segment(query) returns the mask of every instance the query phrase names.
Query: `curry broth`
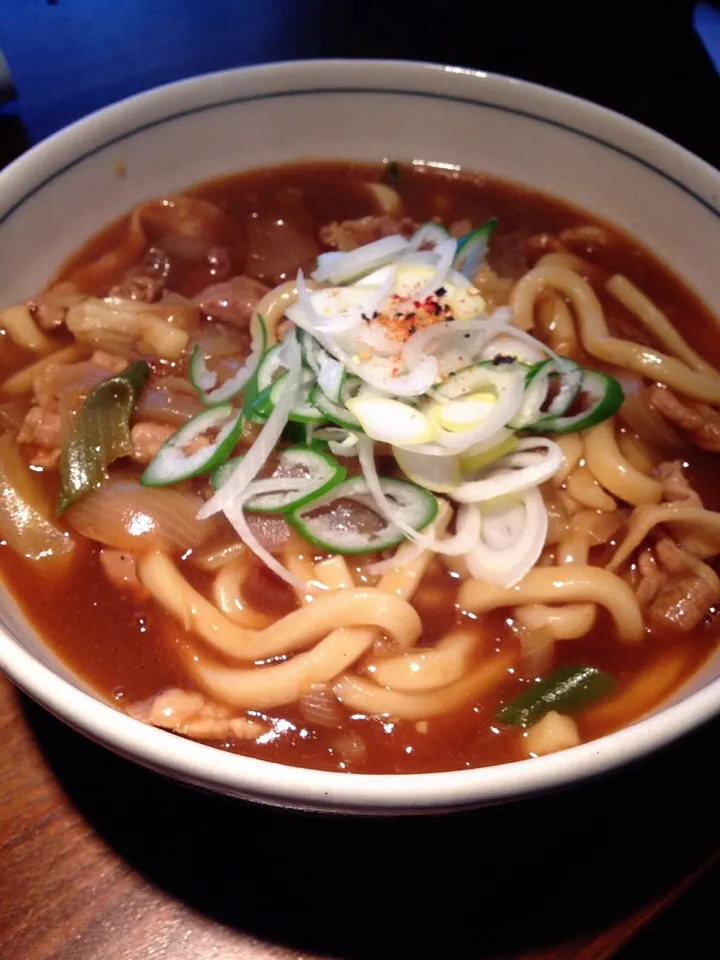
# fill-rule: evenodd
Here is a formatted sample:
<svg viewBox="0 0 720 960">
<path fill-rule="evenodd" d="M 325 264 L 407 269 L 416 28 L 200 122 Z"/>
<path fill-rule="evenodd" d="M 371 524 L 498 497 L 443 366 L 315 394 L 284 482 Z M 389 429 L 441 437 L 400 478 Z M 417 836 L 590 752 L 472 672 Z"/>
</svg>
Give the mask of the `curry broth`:
<svg viewBox="0 0 720 960">
<path fill-rule="evenodd" d="M 139 602 L 119 593 L 105 578 L 98 559 L 99 548 L 86 542 L 69 571 L 48 577 L 41 564 L 24 561 L 3 544 L 0 548 L 0 573 L 30 621 L 55 652 L 92 687 L 118 704 L 146 698 L 169 686 L 189 687 L 176 651 L 186 641 L 183 630 L 151 600 Z M 371 773 L 408 773 L 458 769 L 508 761 L 522 757 L 521 730 L 494 726 L 491 715 L 500 703 L 518 693 L 525 678 L 519 671 L 510 675 L 488 703 L 472 704 L 422 724 L 350 717 L 345 732 L 359 734 L 367 748 L 363 758 L 348 761 L 336 752 L 337 730 L 310 729 L 296 705 L 270 712 L 273 732 L 261 740 L 224 744 L 225 749 L 297 766 Z M 619 682 L 615 693 L 577 715 L 581 735 L 586 741 L 621 727 L 660 702 L 700 667 L 718 644 L 714 612 L 692 633 L 682 637 L 656 627 L 639 646 L 618 643 L 607 615 L 600 610 L 595 627 L 584 639 L 556 643 L 553 665 L 590 664 L 611 673 Z M 315 235 L 323 224 L 376 212 L 363 182 L 382 179 L 387 168 L 344 163 L 310 163 L 222 178 L 187 191 L 215 203 L 229 215 L 234 232 L 224 240 L 241 273 L 248 254 L 247 223 L 256 216 L 282 221 L 302 197 L 302 215 L 296 227 Z M 419 222 L 438 215 L 447 223 L 467 217 L 476 224 L 491 216 L 499 218 L 489 260 L 502 274 L 517 276 L 530 266 L 523 256 L 523 240 L 534 235 L 589 223 L 585 214 L 559 201 L 521 187 L 479 175 L 451 174 L 407 165 L 394 185 L 403 199 L 404 213 Z M 610 241 L 577 251 L 599 266 L 595 282 L 614 272 L 623 272 L 670 316 L 693 346 L 718 365 L 717 322 L 683 284 L 654 257 L 620 232 L 602 223 Z M 425 643 L 431 642 L 453 625 L 469 621 L 454 605 L 458 582 L 435 560 L 414 601 L 423 621 Z M 688 475 L 709 509 L 720 509 L 715 457 L 692 450 L 687 461 Z M 67 279 L 119 243 L 126 221 L 121 221 L 92 239 L 62 267 L 57 279 Z M 275 615 L 293 607 L 293 598 L 285 585 L 256 565 L 253 598 L 264 611 Z M 517 642 L 500 613 L 477 618 L 478 658 L 487 658 Z M 215 280 L 208 267 L 191 264 L 184 270 L 175 265 L 168 285 L 174 290 L 190 297 Z M 4 377 L 35 359 L 7 342 L 0 356 L 0 376 Z M 89 286 L 87 293 L 103 294 L 124 272 L 116 269 Z M 640 336 L 632 319 L 614 302 L 612 322 Z M 198 588 L 206 590 L 210 580 L 182 561 L 183 572 Z M 57 478 L 47 473 L 43 480 L 53 489 Z M 271 284 L 279 277 L 260 278 Z"/>
</svg>

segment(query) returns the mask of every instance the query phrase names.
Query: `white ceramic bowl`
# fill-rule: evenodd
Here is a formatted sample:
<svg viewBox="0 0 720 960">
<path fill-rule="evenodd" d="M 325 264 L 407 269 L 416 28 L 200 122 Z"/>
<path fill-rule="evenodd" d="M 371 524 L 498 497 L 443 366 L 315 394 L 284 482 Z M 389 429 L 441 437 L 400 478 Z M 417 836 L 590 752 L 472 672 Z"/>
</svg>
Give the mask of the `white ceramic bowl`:
<svg viewBox="0 0 720 960">
<path fill-rule="evenodd" d="M 71 126 L 30 151 L 0 175 L 0 288 L 3 304 L 21 299 L 40 289 L 64 258 L 90 235 L 141 200 L 172 192 L 206 178 L 247 168 L 308 158 L 402 159 L 449 168 L 462 167 L 508 178 L 565 198 L 629 231 L 675 269 L 720 314 L 716 251 L 720 248 L 720 174 L 680 147 L 632 121 L 578 99 L 515 80 L 456 68 L 412 63 L 323 61 L 285 64 L 225 72 L 166 86 L 117 104 Z M 0 666 L 27 693 L 69 724 L 118 753 L 171 776 L 219 792 L 298 808 L 367 813 L 442 811 L 496 802 L 584 779 L 650 752 L 720 712 L 720 656 L 710 663 L 669 705 L 618 733 L 556 755 L 484 769 L 410 776 L 351 775 L 298 769 L 228 754 L 137 723 L 98 699 L 60 663 L 24 623 L 6 595 L 1 603 Z M 128 174 L 119 179 L 113 167 L 120 160 Z"/>
</svg>

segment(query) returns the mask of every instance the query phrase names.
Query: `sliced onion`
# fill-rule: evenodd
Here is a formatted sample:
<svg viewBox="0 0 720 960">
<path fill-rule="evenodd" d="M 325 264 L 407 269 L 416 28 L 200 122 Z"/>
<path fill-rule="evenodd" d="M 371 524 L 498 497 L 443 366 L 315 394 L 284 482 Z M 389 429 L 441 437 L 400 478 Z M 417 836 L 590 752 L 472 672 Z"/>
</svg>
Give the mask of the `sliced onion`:
<svg viewBox="0 0 720 960">
<path fill-rule="evenodd" d="M 409 241 L 409 249 L 413 251 L 420 251 L 420 247 L 429 247 L 433 249 L 447 241 L 450 235 L 446 229 L 433 221 L 428 221 L 420 226 L 411 237 Z"/>
<path fill-rule="evenodd" d="M 397 264 L 393 263 L 386 266 L 382 267 L 359 279 L 353 285 L 357 287 L 372 287 L 385 288 L 389 286 L 391 290 L 398 268 Z"/>
<path fill-rule="evenodd" d="M 283 340 L 284 352 L 283 364 L 287 372 L 279 399 L 265 424 L 248 452 L 238 464 L 221 488 L 206 502 L 198 513 L 198 519 L 204 519 L 222 510 L 239 496 L 256 476 L 274 449 L 288 421 L 289 414 L 296 401 L 301 381 L 302 371 L 302 361 L 300 349 L 295 331 L 291 329 Z"/>
<path fill-rule="evenodd" d="M 514 451 L 496 462 L 477 479 L 462 483 L 451 495 L 457 502 L 468 503 L 480 503 L 511 494 L 516 494 L 536 486 L 550 479 L 562 465 L 562 454 L 559 447 L 552 441 L 542 438 L 523 438 Z"/>
<path fill-rule="evenodd" d="M 541 493 L 535 487 L 516 499 L 503 497 L 495 502 L 484 503 L 481 508 L 481 541 L 465 556 L 469 571 L 474 578 L 506 587 L 514 586 L 535 565 L 543 549 L 547 532 L 547 514 Z"/>
<path fill-rule="evenodd" d="M 395 396 L 410 397 L 423 395 L 433 384 L 437 375 L 437 359 L 433 356 L 426 356 L 409 374 L 395 374 L 396 364 L 389 359 L 378 357 L 361 364 L 353 363 L 351 370 L 368 384 L 380 392 Z"/>
<path fill-rule="evenodd" d="M 362 329 L 366 322 L 366 318 L 373 315 L 377 307 L 381 291 L 374 287 L 330 287 L 311 292 L 309 296 L 313 306 L 315 329 L 322 333 L 331 334 L 344 334 L 357 328 Z"/>
<path fill-rule="evenodd" d="M 450 452 L 461 453 L 473 446 L 494 437 L 515 415 L 522 401 L 524 390 L 524 376 L 508 372 L 497 376 L 497 400 L 488 414 L 475 427 L 459 432 L 440 429 L 438 433 L 438 443 Z"/>
<path fill-rule="evenodd" d="M 452 265 L 457 249 L 457 240 L 451 237 L 445 240 L 434 249 L 438 256 L 438 262 L 429 280 L 421 287 L 416 295 L 420 300 L 442 286 L 446 279 L 448 271 Z"/>
<path fill-rule="evenodd" d="M 372 321 L 364 326 L 357 334 L 358 346 L 353 352 L 358 352 L 364 346 L 369 347 L 375 354 L 386 357 L 392 357 L 398 354 L 399 345 L 397 340 L 388 335 L 387 329 L 383 324 L 376 321 Z"/>
<path fill-rule="evenodd" d="M 362 246 L 342 255 L 342 259 L 338 256 L 329 261 L 325 258 L 311 276 L 314 280 L 336 284 L 343 284 L 396 260 L 399 255 L 406 251 L 409 245 L 406 239 L 398 235 L 391 235 Z"/>
<path fill-rule="evenodd" d="M 437 421 L 442 428 L 452 432 L 464 432 L 472 428 L 477 424 L 485 420 L 496 404 L 495 397 L 479 391 L 453 399 L 447 404 L 438 406 L 436 410 Z"/>
<path fill-rule="evenodd" d="M 298 269 L 296 282 L 297 294 L 297 302 L 288 307 L 285 312 L 285 316 L 296 326 L 309 334 L 316 343 L 329 354 L 346 363 L 349 359 L 344 352 L 338 345 L 334 337 L 317 329 L 319 318 L 310 298 L 310 292 L 307 288 L 302 270 Z"/>
<path fill-rule="evenodd" d="M 531 350 L 541 350 L 550 357 L 557 361 L 561 361 L 560 356 L 553 351 L 550 347 L 530 334 L 513 326 L 511 321 L 501 319 L 508 315 L 504 312 L 507 308 L 500 308 L 493 313 L 491 319 L 495 321 L 497 325 L 498 334 L 505 334 L 511 338 L 526 344 Z M 502 309 L 503 313 L 499 319 L 498 317 Z M 512 314 L 510 311 L 510 316 L 512 319 Z"/>
<path fill-rule="evenodd" d="M 277 492 L 279 481 L 277 477 L 259 480 L 254 480 L 246 486 L 242 494 L 237 497 L 223 508 L 223 512 L 236 531 L 238 535 L 246 545 L 264 564 L 269 569 L 295 589 L 306 590 L 307 584 L 296 577 L 279 562 L 260 542 L 251 529 L 243 510 L 244 503 L 252 496 Z"/>
<path fill-rule="evenodd" d="M 321 390 L 329 399 L 335 403 L 341 403 L 341 393 L 343 381 L 345 377 L 345 365 L 341 363 L 334 358 L 328 356 L 321 359 L 319 369 L 317 376 L 317 382 Z"/>
<path fill-rule="evenodd" d="M 33 561 L 41 561 L 43 566 L 51 568 L 64 563 L 72 556 L 75 546 L 73 538 L 49 519 L 52 514 L 52 507 L 37 479 L 30 471 L 17 443 L 16 435 L 4 434 L 0 439 L 0 538 L 19 555 Z"/>
<path fill-rule="evenodd" d="M 621 382 L 624 395 L 624 400 L 619 412 L 620 417 L 639 438 L 653 448 L 663 451 L 674 451 L 682 449 L 685 445 L 682 438 L 661 414 L 651 406 L 648 397 L 649 388 L 638 379 L 620 375 L 616 378 Z"/>
<path fill-rule="evenodd" d="M 447 556 L 462 556 L 467 554 L 478 545 L 481 533 L 481 515 L 477 504 L 463 504 L 457 511 L 454 536 L 434 541 L 432 549 L 435 553 Z"/>
<path fill-rule="evenodd" d="M 322 319 L 316 308 L 306 284 L 302 269 L 298 269 L 296 281 L 297 299 L 296 303 L 287 308 L 286 315 L 294 322 L 306 329 L 312 331 L 319 328 L 322 322 Z M 305 323 L 301 323 L 295 315 L 300 312 L 304 314 Z"/>
<path fill-rule="evenodd" d="M 302 353 L 307 364 L 316 376 L 319 374 L 321 362 L 329 356 L 312 335 L 303 330 Z"/>
<path fill-rule="evenodd" d="M 398 266 L 411 269 L 416 266 L 428 266 L 436 267 L 438 260 L 438 255 L 435 250 L 429 251 L 414 251 L 410 250 L 399 259 Z M 468 290 L 474 288 L 471 280 L 450 266 L 446 274 L 446 283 L 463 290 Z"/>
<path fill-rule="evenodd" d="M 347 714 L 341 707 L 338 699 L 329 683 L 312 683 L 309 688 L 308 693 L 298 701 L 298 709 L 304 721 L 312 726 L 318 726 L 326 728 L 342 728 L 345 724 Z"/>
<path fill-rule="evenodd" d="M 338 427 L 320 427 L 314 430 L 313 438 L 327 442 L 330 450 L 337 457 L 354 458 L 358 456 L 357 447 L 357 434 L 344 428 Z"/>
<path fill-rule="evenodd" d="M 380 515 L 404 534 L 411 541 L 431 549 L 435 541 L 435 536 L 421 533 L 404 521 L 401 514 L 393 505 L 382 488 L 376 466 L 373 441 L 367 436 L 358 436 L 358 454 L 361 468 L 370 494 Z"/>
<path fill-rule="evenodd" d="M 451 341 L 456 348 L 461 347 L 463 358 L 458 368 L 470 365 L 478 355 L 489 338 L 495 336 L 501 322 L 504 326 L 504 321 L 496 321 L 490 317 L 461 321 L 444 321 L 424 328 L 412 336 L 405 345 L 402 352 L 403 360 L 410 370 L 426 355 L 432 353 L 440 357 L 450 349 L 448 345 Z M 463 345 L 462 340 L 468 334 L 478 334 L 478 337 L 468 338 L 468 346 Z"/>
<path fill-rule="evenodd" d="M 318 255 L 316 261 L 316 271 L 329 271 L 335 266 L 339 266 L 342 262 L 346 252 L 340 251 L 328 251 Z M 315 279 L 314 274 L 312 279 Z"/>
<path fill-rule="evenodd" d="M 532 343 L 513 335 L 504 334 L 494 338 L 484 346 L 481 355 L 482 360 L 492 360 L 497 356 L 514 356 L 520 361 L 529 365 L 533 365 L 546 359 L 546 349 L 540 341 Z"/>
<path fill-rule="evenodd" d="M 450 455 L 440 456 L 434 456 L 395 446 L 393 453 L 398 464 L 409 480 L 432 491 L 449 493 L 462 483 L 462 474 L 458 457 Z"/>
<path fill-rule="evenodd" d="M 328 446 L 330 450 L 336 457 L 355 458 L 358 456 L 357 445 L 357 436 L 351 435 L 345 440 L 340 442 L 332 440 L 328 441 Z"/>
<path fill-rule="evenodd" d="M 160 551 L 174 553 L 181 553 L 200 546 L 218 533 L 217 521 L 201 521 L 196 517 L 202 500 L 193 494 L 175 489 L 143 487 L 133 475 L 112 474 L 102 486 L 81 498 L 65 512 L 65 516 L 69 524 L 82 535 L 120 550 L 135 552 Z"/>
<path fill-rule="evenodd" d="M 468 474 L 476 474 L 479 470 L 484 469 L 497 460 L 513 451 L 519 442 L 514 432 L 506 428 L 501 428 L 497 433 L 463 451 L 459 458 L 461 469 Z"/>
<path fill-rule="evenodd" d="M 483 331 L 473 334 L 464 329 L 464 323 L 455 327 L 451 335 L 447 336 L 436 353 L 438 360 L 438 373 L 440 377 L 446 377 L 475 362 L 482 347 L 487 338 L 487 334 Z"/>
<path fill-rule="evenodd" d="M 408 339 L 402 350 L 402 358 L 408 369 L 413 369 L 428 354 L 437 353 L 443 339 L 455 330 L 455 321 L 447 320 L 423 328 Z M 463 325 L 464 332 L 472 332 L 469 325 Z"/>
</svg>

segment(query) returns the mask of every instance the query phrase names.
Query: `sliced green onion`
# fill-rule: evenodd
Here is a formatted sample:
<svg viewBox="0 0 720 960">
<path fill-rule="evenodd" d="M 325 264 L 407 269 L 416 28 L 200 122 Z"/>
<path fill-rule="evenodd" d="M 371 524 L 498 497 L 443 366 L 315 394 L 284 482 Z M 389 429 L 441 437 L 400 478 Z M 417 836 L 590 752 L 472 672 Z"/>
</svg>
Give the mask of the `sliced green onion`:
<svg viewBox="0 0 720 960">
<path fill-rule="evenodd" d="M 586 400 L 585 408 L 575 415 L 543 416 L 522 429 L 537 433 L 550 433 L 563 434 L 583 430 L 595 425 L 612 416 L 620 409 L 624 399 L 622 388 L 619 382 L 613 378 L 594 370 L 585 370 L 579 396 L 581 400 Z"/>
<path fill-rule="evenodd" d="M 196 343 L 191 354 L 188 368 L 189 380 L 196 391 L 201 396 L 214 387 L 217 380 L 217 375 L 208 369 L 205 360 L 205 358 L 199 344 Z"/>
<path fill-rule="evenodd" d="M 286 369 L 283 359 L 283 343 L 279 342 L 267 350 L 261 360 L 257 372 L 257 392 L 259 393 L 268 388 L 282 372 Z"/>
<path fill-rule="evenodd" d="M 323 358 L 331 356 L 327 352 L 308 331 L 298 328 L 298 338 L 301 348 L 302 357 L 304 365 L 312 370 L 317 375 L 320 369 L 320 364 Z"/>
<path fill-rule="evenodd" d="M 259 365 L 247 383 L 243 392 L 243 405 L 242 403 L 243 414 L 246 418 L 258 391 L 257 382 L 257 377 Z M 267 328 L 263 316 L 258 313 L 254 313 L 250 325 L 251 337 L 254 341 L 257 336 L 256 331 L 256 327 L 260 329 L 264 338 L 264 344 L 267 348 Z"/>
<path fill-rule="evenodd" d="M 247 413 L 247 417 L 253 422 L 258 423 L 264 423 L 272 411 L 273 407 L 273 402 L 271 398 L 271 392 L 273 384 L 271 384 L 257 393 Z"/>
<path fill-rule="evenodd" d="M 285 360 L 288 370 L 288 375 L 280 401 L 276 405 L 241 464 L 236 467 L 227 481 L 203 506 L 198 513 L 198 518 L 203 519 L 231 506 L 241 498 L 251 480 L 255 478 L 274 449 L 288 421 L 288 414 L 296 399 L 300 382 L 302 367 L 301 353 L 294 327 L 287 332 L 283 342 L 284 348 L 287 352 Z"/>
<path fill-rule="evenodd" d="M 611 691 L 615 684 L 614 677 L 594 667 L 588 666 L 565 666 L 560 668 L 496 712 L 494 720 L 504 725 L 528 727 L 533 725 L 549 712 L 553 710 L 563 713 L 575 713 Z"/>
<path fill-rule="evenodd" d="M 405 539 L 403 532 L 394 524 L 389 522 L 377 513 L 377 506 L 364 477 L 356 476 L 345 481 L 323 496 L 290 513 L 287 518 L 302 536 L 317 547 L 328 552 L 349 555 L 363 554 L 383 550 L 397 545 Z M 437 500 L 427 490 L 405 481 L 393 478 L 382 478 L 380 482 L 385 496 L 392 502 L 394 510 L 404 523 L 418 531 L 428 526 L 437 514 Z M 377 525 L 372 529 L 362 529 L 362 522 L 353 525 L 352 507 L 348 508 L 344 501 L 354 501 L 377 514 Z"/>
<path fill-rule="evenodd" d="M 504 363 L 497 365 L 492 361 L 485 361 L 465 368 L 448 377 L 445 383 L 436 390 L 439 400 L 457 400 L 469 394 L 490 394 L 489 401 L 482 405 L 483 416 L 465 429 L 448 430 L 440 426 L 438 432 L 438 444 L 451 452 L 461 454 L 471 447 L 486 441 L 494 441 L 495 436 L 515 415 L 523 400 L 526 369 L 524 365 L 516 362 Z M 436 403 L 429 408 L 441 420 L 448 416 L 442 412 L 442 403 Z"/>
<path fill-rule="evenodd" d="M 198 393 L 200 401 L 209 407 L 230 400 L 242 391 L 256 374 L 261 360 L 264 354 L 267 336 L 264 321 L 258 314 L 254 328 L 254 334 L 249 355 L 237 371 L 222 384 L 216 388 L 217 374 L 208 369 L 199 344 L 195 345 L 190 358 L 189 367 L 189 380 Z"/>
<path fill-rule="evenodd" d="M 491 218 L 482 225 L 459 238 L 455 255 L 452 266 L 464 276 L 470 279 L 476 274 L 487 253 L 490 239 L 497 223 L 497 218 Z"/>
<path fill-rule="evenodd" d="M 376 440 L 393 444 L 409 445 L 425 443 L 434 439 L 437 433 L 437 429 L 429 417 L 409 404 L 401 401 L 379 396 L 360 395 L 347 401 L 346 405 L 351 413 L 356 417 L 366 434 Z"/>
<path fill-rule="evenodd" d="M 315 387 L 315 377 L 309 369 L 303 368 L 301 376 L 301 382 L 297 397 L 289 415 L 291 421 L 301 423 L 324 423 L 328 419 L 325 415 L 310 399 Z M 271 411 L 274 408 L 282 394 L 287 376 L 285 372 L 270 386 L 267 398 Z M 262 409 L 265 409 L 265 402 Z"/>
<path fill-rule="evenodd" d="M 480 359 L 487 361 L 502 362 L 507 362 L 506 358 L 511 358 L 527 365 L 529 370 L 536 364 L 546 360 L 547 350 L 541 342 L 533 342 L 534 338 L 521 338 L 507 333 L 503 333 L 495 337 L 482 348 Z"/>
<path fill-rule="evenodd" d="M 532 365 L 528 372 L 525 383 L 525 393 L 519 409 L 508 425 L 515 429 L 534 429 L 535 424 L 543 422 L 549 418 L 562 415 L 570 408 L 580 392 L 585 372 L 584 368 L 568 358 L 555 356 Z M 552 384 L 557 384 L 557 391 L 547 406 Z"/>
<path fill-rule="evenodd" d="M 294 485 L 286 484 L 284 489 L 252 496 L 243 503 L 243 510 L 252 513 L 283 513 L 291 509 L 295 509 L 325 494 L 344 480 L 348 472 L 333 457 L 319 450 L 296 445 L 280 451 L 278 455 L 278 465 L 269 478 L 281 481 L 294 481 Z M 211 475 L 210 484 L 217 491 L 244 457 L 240 456 L 223 464 Z"/>
<path fill-rule="evenodd" d="M 450 238 L 450 233 L 446 228 L 434 221 L 428 221 L 420 226 L 412 235 L 409 242 L 410 246 L 413 250 L 417 250 L 429 248 L 431 249 L 446 241 Z"/>
<path fill-rule="evenodd" d="M 103 483 L 106 477 L 105 470 L 114 460 L 132 454 L 132 443 L 130 431 L 130 420 L 140 392 L 150 373 L 150 369 L 146 361 L 138 360 L 131 364 L 123 371 L 99 383 L 88 396 L 74 420 L 68 441 L 62 447 L 60 459 L 60 489 L 57 508 L 58 515 L 78 499 Z"/>
<path fill-rule="evenodd" d="M 227 403 L 214 406 L 193 417 L 177 430 L 163 445 L 140 477 L 140 483 L 147 487 L 165 486 L 213 470 L 226 460 L 239 440 L 242 432 L 242 414 Z M 190 453 L 186 450 L 194 441 L 220 426 L 220 429 L 214 441 Z"/>
<path fill-rule="evenodd" d="M 486 360 L 468 366 L 456 372 L 449 375 L 444 383 L 436 388 L 436 393 L 447 399 L 456 399 L 470 393 L 474 393 L 503 384 L 502 377 L 512 374 L 525 380 L 530 368 L 525 364 L 510 357 L 509 361 L 496 362 L 495 360 Z"/>
<path fill-rule="evenodd" d="M 331 421 L 337 425 L 346 429 L 357 431 L 361 429 L 360 421 L 345 405 L 347 401 L 353 397 L 362 384 L 360 378 L 352 376 L 347 376 L 344 381 L 341 390 L 341 403 L 336 403 L 329 399 L 318 386 L 311 391 L 309 399 L 314 406 L 323 413 L 326 419 Z"/>
<path fill-rule="evenodd" d="M 325 444 L 336 457 L 351 458 L 357 458 L 358 454 L 357 446 L 358 436 L 355 432 L 333 425 L 328 425 L 314 429 L 312 442 Z"/>
<path fill-rule="evenodd" d="M 317 383 L 327 398 L 334 403 L 340 403 L 342 395 L 342 388 L 347 375 L 347 370 L 344 364 L 332 357 L 328 355 L 319 359 L 319 371 L 317 375 Z"/>
</svg>

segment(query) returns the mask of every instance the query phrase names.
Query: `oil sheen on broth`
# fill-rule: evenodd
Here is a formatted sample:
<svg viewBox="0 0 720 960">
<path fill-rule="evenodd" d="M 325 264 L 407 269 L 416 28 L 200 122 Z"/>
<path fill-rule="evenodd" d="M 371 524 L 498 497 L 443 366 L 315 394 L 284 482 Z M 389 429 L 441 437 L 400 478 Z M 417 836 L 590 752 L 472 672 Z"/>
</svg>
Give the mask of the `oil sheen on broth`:
<svg viewBox="0 0 720 960">
<path fill-rule="evenodd" d="M 251 172 L 206 183 L 186 193 L 218 208 L 217 223 L 185 226 L 181 235 L 167 236 L 162 212 L 145 217 L 143 244 L 121 258 L 112 253 L 128 244 L 129 220 L 109 226 L 73 256 L 50 285 L 71 281 L 80 293 L 100 297 L 136 276 L 187 299 L 235 275 L 245 275 L 269 287 L 294 279 L 298 266 L 312 272 L 317 254 L 343 241 L 326 226 L 373 217 L 357 246 L 398 229 L 407 234 L 433 218 L 461 234 L 497 217 L 480 289 L 490 308 L 506 304 L 517 281 L 547 255 L 567 256 L 595 290 L 613 335 L 668 350 L 605 286 L 611 275 L 623 274 L 662 311 L 696 352 L 713 364 L 720 363 L 716 321 L 672 272 L 627 236 L 556 199 L 485 176 L 447 173 L 409 165 L 393 168 L 337 162 L 305 164 Z M 717 646 L 714 581 L 706 575 L 705 609 L 688 625 L 647 613 L 658 597 L 640 567 L 640 552 L 654 569 L 676 562 L 676 576 L 689 582 L 685 604 L 692 604 L 690 570 L 703 577 L 693 558 L 685 568 L 669 543 L 658 552 L 657 541 L 672 539 L 672 528 L 655 528 L 623 569 L 623 577 L 638 597 L 645 591 L 644 634 L 639 643 L 621 642 L 611 615 L 599 603 L 587 632 L 577 639 L 539 638 L 508 605 L 478 614 L 458 601 L 461 571 L 451 557 L 433 556 L 412 602 L 423 623 L 417 647 L 429 649 L 457 628 L 471 631 L 477 638 L 466 657 L 465 675 L 503 656 L 503 673 L 486 693 L 429 718 L 400 719 L 344 709 L 322 687 L 320 704 L 301 702 L 233 713 L 256 721 L 263 735 L 209 737 L 216 747 L 282 763 L 315 768 L 372 773 L 417 773 L 474 767 L 522 759 L 532 752 L 527 727 L 498 723 L 497 710 L 560 668 L 586 664 L 613 678 L 614 686 L 601 697 L 571 711 L 576 739 L 558 746 L 590 740 L 628 724 L 663 701 L 701 666 Z M 197 639 L 147 593 L 111 582 L 100 559 L 100 545 L 79 535 L 70 565 L 48 573 L 42 563 L 20 559 L 4 540 L 0 552 L 2 578 L 48 645 L 83 679 L 120 708 L 150 700 L 165 689 L 195 690 L 181 653 L 198 649 Z M 638 433 L 638 419 L 614 419 L 615 436 L 624 454 L 653 474 L 661 463 L 679 462 L 681 473 L 706 510 L 720 510 L 716 460 L 711 431 L 698 442 L 692 418 L 673 422 L 672 411 L 661 414 L 651 405 L 650 419 L 665 417 L 669 439 L 655 447 Z M 631 526 L 632 504 L 602 502 L 603 489 L 582 471 L 582 460 L 558 510 L 571 534 L 574 516 L 604 515 L 608 534 L 589 539 L 589 564 L 607 565 Z M 261 622 L 270 622 L 298 607 L 294 590 L 251 556 L 243 597 Z M 173 557 L 189 584 L 211 599 L 215 574 L 192 563 L 197 550 Z M 0 399 L 0 431 L 13 432 L 26 414 L 32 396 L 5 393 Z M 5 336 L 0 361 L 3 382 L 39 357 Z M 48 459 L 32 473 L 50 501 L 58 494 L 57 466 Z M 152 365 L 153 379 L 187 377 L 188 351 L 178 361 Z M 238 540 L 227 523 L 199 549 L 206 556 Z M 533 335 L 552 340 L 554 327 L 539 296 Z M 60 317 L 55 327 L 48 311 L 44 324 L 57 349 L 73 342 Z M 359 585 L 377 582 L 366 575 L 367 556 L 350 556 L 345 558 Z M 291 545 L 297 555 L 316 562 L 328 554 L 292 535 Z M 573 360 L 613 374 L 612 364 L 594 361 L 580 343 Z M 546 547 L 538 566 L 557 564 L 557 542 Z M 236 343 L 248 350 L 249 337 L 229 324 Z M 557 501 L 559 495 L 549 482 L 542 487 L 546 503 Z M 367 184 L 390 185 L 395 196 L 372 193 Z M 699 562 L 711 571 L 716 557 L 708 547 Z M 184 482 L 188 491 L 206 487 L 206 477 Z M 577 498 L 597 498 L 596 507 L 577 506 Z M 215 662 L 232 667 L 232 659 L 215 653 Z M 357 460 L 347 460 L 349 475 L 358 475 Z M 382 459 L 380 471 L 392 469 L 391 461 Z M 31 460 L 36 447 L 22 447 Z M 127 361 L 143 352 L 123 352 Z M 377 203 L 391 204 L 383 214 Z"/>
</svg>

